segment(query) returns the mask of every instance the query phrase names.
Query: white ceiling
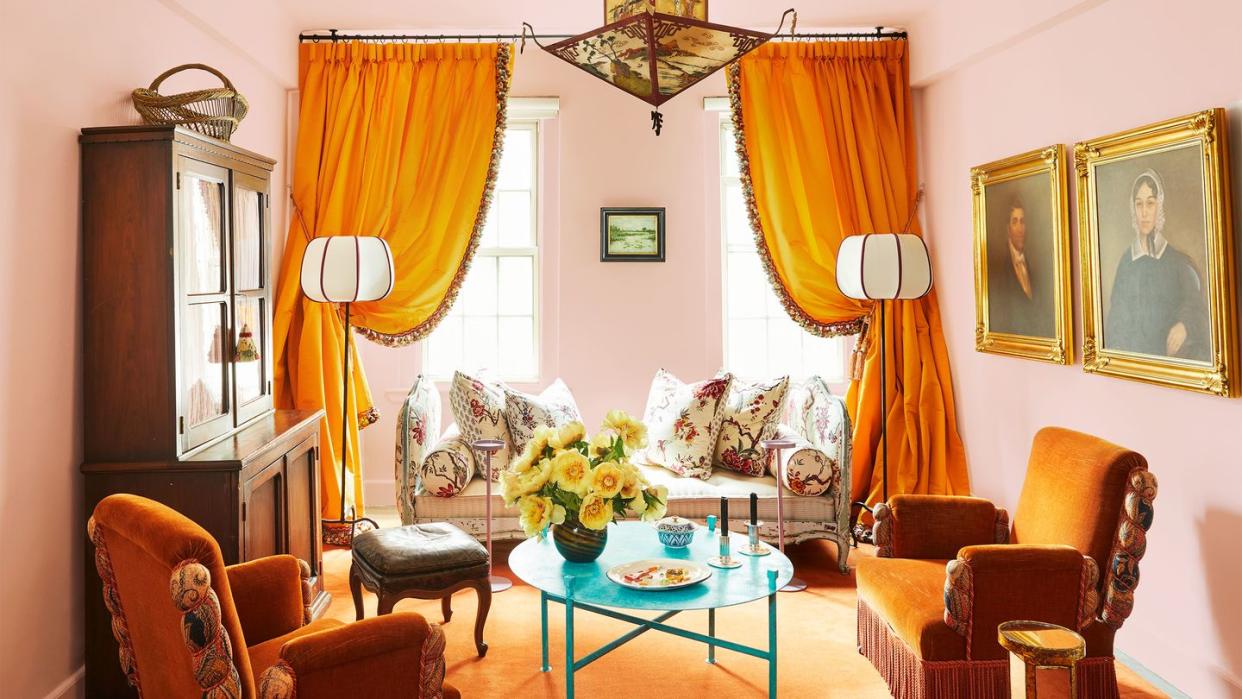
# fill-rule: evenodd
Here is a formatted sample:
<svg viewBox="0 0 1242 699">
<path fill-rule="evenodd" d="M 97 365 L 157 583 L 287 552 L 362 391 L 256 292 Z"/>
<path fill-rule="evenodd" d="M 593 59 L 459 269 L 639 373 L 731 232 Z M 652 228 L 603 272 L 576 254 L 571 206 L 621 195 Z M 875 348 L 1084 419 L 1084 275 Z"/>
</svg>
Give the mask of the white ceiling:
<svg viewBox="0 0 1242 699">
<path fill-rule="evenodd" d="M 303 30 L 328 29 L 427 31 L 466 31 L 519 33 L 524 20 L 541 33 L 580 33 L 603 23 L 603 0 L 357 0 L 350 2 L 335 0 L 280 0 L 291 19 Z M 799 28 L 810 29 L 871 27 L 877 25 L 906 28 L 919 14 L 935 5 L 935 0 L 709 0 L 709 21 L 770 30 L 775 29 L 784 9 L 797 7 Z"/>
</svg>

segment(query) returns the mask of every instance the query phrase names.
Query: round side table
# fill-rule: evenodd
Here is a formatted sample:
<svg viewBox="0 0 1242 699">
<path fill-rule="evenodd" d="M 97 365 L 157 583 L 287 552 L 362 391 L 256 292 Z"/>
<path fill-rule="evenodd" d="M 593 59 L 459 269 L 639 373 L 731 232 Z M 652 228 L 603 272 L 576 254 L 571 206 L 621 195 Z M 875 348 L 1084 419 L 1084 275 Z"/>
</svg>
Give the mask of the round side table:
<svg viewBox="0 0 1242 699">
<path fill-rule="evenodd" d="M 1036 670 L 1043 668 L 1063 668 L 1069 671 L 1069 697 L 1077 697 L 1076 665 L 1085 655 L 1085 641 L 1081 635 L 1067 628 L 1043 622 L 1019 620 L 1004 622 L 998 626 L 998 642 L 1009 652 L 1010 682 L 1010 695 L 1016 699 L 1020 697 L 1033 698 L 1037 696 L 1036 681 Z"/>
</svg>

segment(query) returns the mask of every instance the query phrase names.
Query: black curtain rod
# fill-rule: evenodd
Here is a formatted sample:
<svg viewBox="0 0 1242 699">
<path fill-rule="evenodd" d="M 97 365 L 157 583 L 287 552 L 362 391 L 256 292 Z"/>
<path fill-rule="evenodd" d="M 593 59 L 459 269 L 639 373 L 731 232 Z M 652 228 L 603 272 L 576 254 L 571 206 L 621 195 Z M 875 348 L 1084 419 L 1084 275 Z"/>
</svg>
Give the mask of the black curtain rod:
<svg viewBox="0 0 1242 699">
<path fill-rule="evenodd" d="M 299 41 L 316 43 L 322 41 L 330 42 L 353 41 L 401 42 L 406 41 L 415 42 L 471 41 L 519 41 L 524 37 L 520 34 L 391 34 L 342 34 L 330 29 L 328 34 L 299 33 Z M 774 38 L 779 40 L 798 39 L 906 39 L 908 35 L 903 31 L 883 31 L 879 28 L 873 32 L 863 32 L 775 34 Z M 564 34 L 527 34 L 525 38 L 532 38 L 540 40 L 558 40 L 570 38 L 578 35 Z"/>
</svg>

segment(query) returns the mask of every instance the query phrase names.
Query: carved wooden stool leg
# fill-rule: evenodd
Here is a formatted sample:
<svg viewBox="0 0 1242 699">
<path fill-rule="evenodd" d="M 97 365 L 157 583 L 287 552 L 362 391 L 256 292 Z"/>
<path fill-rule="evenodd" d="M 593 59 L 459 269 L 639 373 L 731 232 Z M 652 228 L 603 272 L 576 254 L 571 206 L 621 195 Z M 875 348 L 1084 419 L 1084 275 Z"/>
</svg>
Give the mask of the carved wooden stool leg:
<svg viewBox="0 0 1242 699">
<path fill-rule="evenodd" d="M 362 620 L 364 616 L 361 579 L 356 570 L 356 566 L 351 564 L 349 575 L 349 584 L 356 615 L 356 620 Z"/>
<path fill-rule="evenodd" d="M 394 595 L 391 595 L 382 590 L 378 594 L 377 615 L 383 615 L 391 613 L 395 605 L 399 598 Z"/>
<path fill-rule="evenodd" d="M 477 653 L 479 657 L 485 657 L 489 646 L 483 641 L 483 631 L 490 608 L 492 595 L 491 585 L 488 578 L 483 578 L 474 582 L 473 586 L 478 594 L 478 610 L 476 616 L 474 633 Z"/>
<path fill-rule="evenodd" d="M 448 623 L 451 619 L 452 615 L 452 607 L 451 602 L 452 592 L 446 594 L 441 599 L 442 614 L 444 623 Z"/>
</svg>

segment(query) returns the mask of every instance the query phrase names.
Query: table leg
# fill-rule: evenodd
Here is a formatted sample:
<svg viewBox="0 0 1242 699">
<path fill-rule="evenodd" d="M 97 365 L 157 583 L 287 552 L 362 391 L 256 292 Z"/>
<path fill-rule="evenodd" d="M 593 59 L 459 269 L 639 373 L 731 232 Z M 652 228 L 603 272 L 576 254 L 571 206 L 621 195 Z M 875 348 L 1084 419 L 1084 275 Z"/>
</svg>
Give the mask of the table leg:
<svg viewBox="0 0 1242 699">
<path fill-rule="evenodd" d="M 574 699 L 574 670 L 575 672 L 573 614 L 574 610 L 573 591 L 573 578 L 568 575 L 565 579 L 566 596 L 564 601 L 565 611 L 565 666 L 566 688 L 566 699 Z"/>
<path fill-rule="evenodd" d="M 777 648 L 776 593 L 774 592 L 768 595 L 769 620 L 769 697 L 774 699 L 777 695 Z"/>
<path fill-rule="evenodd" d="M 541 590 L 541 641 L 542 657 L 541 672 L 550 672 L 551 668 L 549 662 L 548 653 L 549 649 L 548 634 L 548 606 L 547 593 Z"/>
<path fill-rule="evenodd" d="M 708 608 L 708 636 L 715 639 L 715 608 Z M 710 664 L 715 664 L 715 644 L 708 642 L 708 653 L 707 662 Z"/>
</svg>

